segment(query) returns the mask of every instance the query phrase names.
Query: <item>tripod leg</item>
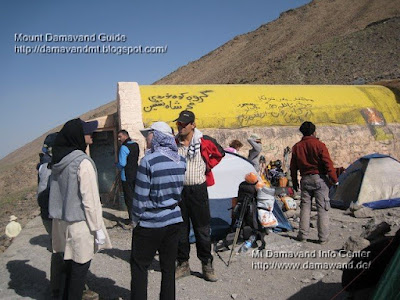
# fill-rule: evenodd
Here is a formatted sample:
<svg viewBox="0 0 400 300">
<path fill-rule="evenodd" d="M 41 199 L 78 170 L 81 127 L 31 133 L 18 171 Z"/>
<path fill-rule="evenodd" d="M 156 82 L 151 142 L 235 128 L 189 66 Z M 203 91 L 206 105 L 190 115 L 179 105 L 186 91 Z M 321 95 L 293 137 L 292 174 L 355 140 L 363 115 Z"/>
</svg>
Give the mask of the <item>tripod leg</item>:
<svg viewBox="0 0 400 300">
<path fill-rule="evenodd" d="M 246 195 L 243 203 L 242 210 L 241 210 L 237 226 L 234 239 L 231 250 L 228 262 L 228 266 L 229 266 L 231 258 L 232 258 L 233 252 L 236 246 L 239 235 L 243 222 L 244 217 L 248 204 L 249 199 Z"/>
</svg>

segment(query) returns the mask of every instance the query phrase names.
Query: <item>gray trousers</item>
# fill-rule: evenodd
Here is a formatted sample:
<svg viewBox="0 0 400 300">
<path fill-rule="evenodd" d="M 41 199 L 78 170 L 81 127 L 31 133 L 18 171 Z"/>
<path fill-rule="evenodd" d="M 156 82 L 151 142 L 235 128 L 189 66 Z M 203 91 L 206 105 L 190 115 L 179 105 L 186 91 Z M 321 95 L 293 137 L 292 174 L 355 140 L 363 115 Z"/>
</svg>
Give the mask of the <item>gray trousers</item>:
<svg viewBox="0 0 400 300">
<path fill-rule="evenodd" d="M 301 206 L 299 236 L 306 238 L 309 232 L 312 200 L 313 196 L 315 198 L 317 210 L 318 220 L 317 218 L 318 237 L 320 241 L 327 241 L 329 234 L 329 217 L 328 212 L 330 208 L 329 189 L 327 184 L 328 180 L 326 175 L 313 174 L 315 175 L 307 175 L 303 176 L 300 183 L 301 189 Z"/>
</svg>

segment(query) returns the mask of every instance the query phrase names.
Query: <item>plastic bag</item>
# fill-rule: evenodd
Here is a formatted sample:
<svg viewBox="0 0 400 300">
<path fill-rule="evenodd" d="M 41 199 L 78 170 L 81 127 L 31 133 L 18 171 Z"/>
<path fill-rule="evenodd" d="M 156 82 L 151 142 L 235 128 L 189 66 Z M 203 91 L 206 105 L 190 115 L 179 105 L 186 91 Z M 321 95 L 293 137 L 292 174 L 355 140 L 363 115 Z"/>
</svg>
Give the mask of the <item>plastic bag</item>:
<svg viewBox="0 0 400 300">
<path fill-rule="evenodd" d="M 257 190 L 257 199 L 258 201 L 267 200 L 274 200 L 275 190 L 274 188 L 270 188 L 265 186 L 260 189 Z"/>
<path fill-rule="evenodd" d="M 275 194 L 275 189 L 271 188 L 263 187 L 257 191 L 257 208 L 266 210 L 271 211 L 273 210 L 275 199 L 274 192 Z"/>
<path fill-rule="evenodd" d="M 297 206 L 295 200 L 293 198 L 286 195 L 280 197 L 281 200 L 284 204 L 285 209 L 288 210 L 296 210 Z"/>
<path fill-rule="evenodd" d="M 258 209 L 258 218 L 260 223 L 262 227 L 267 228 L 273 228 L 278 226 L 278 222 L 272 211 L 273 210 L 269 211 L 264 209 Z"/>
</svg>

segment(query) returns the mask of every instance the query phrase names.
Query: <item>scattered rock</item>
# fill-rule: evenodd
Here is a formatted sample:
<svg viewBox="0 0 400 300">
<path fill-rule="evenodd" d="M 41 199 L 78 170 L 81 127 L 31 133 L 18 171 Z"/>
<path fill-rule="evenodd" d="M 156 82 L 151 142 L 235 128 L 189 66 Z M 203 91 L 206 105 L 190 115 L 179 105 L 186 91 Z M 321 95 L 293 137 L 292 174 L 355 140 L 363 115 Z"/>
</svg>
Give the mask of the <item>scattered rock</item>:
<svg viewBox="0 0 400 300">
<path fill-rule="evenodd" d="M 116 226 L 117 226 L 118 223 L 116 221 L 112 221 L 105 218 L 103 218 L 105 226 L 108 229 L 110 229 Z"/>
<path fill-rule="evenodd" d="M 236 299 L 238 295 L 236 294 L 231 294 L 231 297 L 232 299 Z"/>
<path fill-rule="evenodd" d="M 98 300 L 100 295 L 95 292 L 87 289 L 88 290 L 84 290 L 82 297 L 82 300 Z"/>
<path fill-rule="evenodd" d="M 357 85 L 364 85 L 366 82 L 367 81 L 363 78 L 359 78 L 361 77 L 357 78 L 358 79 L 354 80 L 352 84 Z"/>
<path fill-rule="evenodd" d="M 346 225 L 342 225 L 341 228 L 347 228 L 347 226 Z"/>
<path fill-rule="evenodd" d="M 350 209 L 349 207 L 343 214 L 346 215 L 353 215 L 353 213 Z"/>
<path fill-rule="evenodd" d="M 350 236 L 343 246 L 343 249 L 349 251 L 359 251 L 369 246 L 370 245 L 370 241 L 364 238 L 360 237 L 358 237 Z"/>
<path fill-rule="evenodd" d="M 318 281 L 322 279 L 325 275 L 320 272 L 313 272 L 312 275 L 312 279 Z"/>
<path fill-rule="evenodd" d="M 285 215 L 287 219 L 292 218 L 296 216 L 296 211 L 294 210 L 289 210 L 285 212 Z"/>
<path fill-rule="evenodd" d="M 378 223 L 377 225 L 375 220 L 371 220 L 364 226 L 364 232 L 360 236 L 370 241 L 376 240 L 382 237 L 391 230 L 391 226 L 388 223 L 384 222 Z"/>
<path fill-rule="evenodd" d="M 12 239 L 8 238 L 5 234 L 0 237 L 0 253 L 4 252 L 11 244 L 12 243 Z"/>
<path fill-rule="evenodd" d="M 375 215 L 373 210 L 367 207 L 363 207 L 363 208 L 353 211 L 353 213 L 354 217 L 359 218 L 371 218 Z"/>
</svg>

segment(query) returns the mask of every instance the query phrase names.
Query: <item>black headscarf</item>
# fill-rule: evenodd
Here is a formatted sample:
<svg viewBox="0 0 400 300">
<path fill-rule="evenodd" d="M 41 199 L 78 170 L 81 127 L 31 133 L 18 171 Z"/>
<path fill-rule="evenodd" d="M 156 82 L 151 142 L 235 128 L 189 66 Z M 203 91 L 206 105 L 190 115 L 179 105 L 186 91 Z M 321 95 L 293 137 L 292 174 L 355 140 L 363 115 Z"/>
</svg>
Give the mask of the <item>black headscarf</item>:
<svg viewBox="0 0 400 300">
<path fill-rule="evenodd" d="M 61 130 L 58 134 L 55 140 L 53 148 L 52 164 L 55 164 L 59 162 L 66 156 L 75 150 L 80 150 L 85 152 L 87 146 L 85 142 L 84 134 L 81 119 L 77 118 L 66 122 Z"/>
</svg>

